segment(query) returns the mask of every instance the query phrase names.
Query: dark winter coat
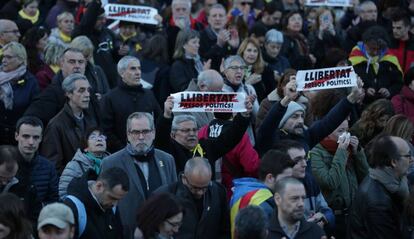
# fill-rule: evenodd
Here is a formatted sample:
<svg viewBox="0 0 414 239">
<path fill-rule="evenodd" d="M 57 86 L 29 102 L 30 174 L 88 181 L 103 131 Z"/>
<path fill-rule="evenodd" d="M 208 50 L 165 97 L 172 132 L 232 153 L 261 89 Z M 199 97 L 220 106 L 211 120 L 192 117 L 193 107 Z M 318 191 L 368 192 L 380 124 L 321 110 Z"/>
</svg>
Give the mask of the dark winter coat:
<svg viewBox="0 0 414 239">
<path fill-rule="evenodd" d="M 141 85 L 135 87 L 126 85 L 124 82 L 120 81 L 117 87 L 112 90 L 102 98 L 101 103 L 102 115 L 101 113 L 102 127 L 109 138 L 108 139 L 108 145 L 111 152 L 114 152 L 126 146 L 126 122 L 129 115 L 134 112 L 147 112 L 153 114 L 154 118 L 157 119 L 161 112 L 161 108 L 159 107 L 158 103 L 153 94 L 150 90 L 144 89 Z"/>
<path fill-rule="evenodd" d="M 44 155 L 56 164 L 56 168 L 59 174 L 60 175 L 67 163 L 72 159 L 80 145 L 81 138 L 87 129 L 98 126 L 97 119 L 85 109 L 83 112 L 83 120 L 84 128 L 80 127 L 77 123 L 70 107 L 68 103 L 66 103 L 63 108 L 48 124 L 44 134 L 44 138 L 41 150 L 42 155 Z"/>
<path fill-rule="evenodd" d="M 114 213 L 111 207 L 103 211 L 101 207 L 95 199 L 89 189 L 87 177 L 73 179 L 68 188 L 68 195 L 72 195 L 76 197 L 84 204 L 87 216 L 86 227 L 81 237 L 78 237 L 78 226 L 75 226 L 75 238 L 84 239 L 122 239 L 122 226 L 120 223 L 119 209 Z M 75 224 L 78 225 L 78 212 L 76 205 L 69 199 L 65 199 L 64 203 L 70 207 L 74 213 Z"/>
<path fill-rule="evenodd" d="M 160 187 L 154 194 L 167 192 L 176 195 L 184 208 L 185 208 L 185 213 L 183 219 L 183 223 L 178 232 L 174 237 L 176 239 L 213 239 L 229 238 L 229 212 L 226 197 L 226 193 L 224 188 L 222 185 L 212 181 L 203 197 L 203 211 L 202 215 L 198 215 L 197 207 L 192 194 L 186 186 L 180 181 L 178 182 Z"/>
<path fill-rule="evenodd" d="M 198 73 L 195 67 L 195 63 L 194 60 L 190 59 L 189 59 L 182 58 L 175 60 L 170 69 L 170 75 L 169 80 L 171 89 L 171 93 L 181 92 L 186 90 L 188 86 L 192 79 L 197 79 L 198 75 Z"/>
<path fill-rule="evenodd" d="M 10 110 L 5 108 L 4 104 L 1 100 L 0 103 L 0 144 L 15 144 L 16 142 L 14 138 L 15 130 L 15 125 L 17 121 L 23 114 L 31 102 L 39 92 L 38 84 L 36 78 L 30 73 L 27 70 L 26 73 L 21 77 L 15 80 L 9 81 L 12 87 L 13 93 L 13 108 Z"/>
</svg>

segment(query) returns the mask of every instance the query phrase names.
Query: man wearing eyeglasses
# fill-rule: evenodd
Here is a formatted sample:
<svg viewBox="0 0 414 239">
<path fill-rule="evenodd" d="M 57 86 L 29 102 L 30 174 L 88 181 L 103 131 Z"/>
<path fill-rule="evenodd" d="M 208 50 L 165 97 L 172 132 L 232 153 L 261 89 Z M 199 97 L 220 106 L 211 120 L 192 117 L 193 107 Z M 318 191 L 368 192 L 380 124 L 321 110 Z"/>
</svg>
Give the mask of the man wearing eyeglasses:
<svg viewBox="0 0 414 239">
<path fill-rule="evenodd" d="M 229 238 L 229 213 L 227 204 L 225 188 L 220 184 L 211 180 L 212 176 L 212 170 L 209 162 L 206 158 L 200 157 L 195 157 L 188 160 L 185 165 L 184 172 L 178 182 L 163 186 L 154 193 L 168 192 L 176 195 L 185 209 L 185 213 L 183 218 L 182 225 L 179 230 L 174 236 L 175 239 L 187 239 L 191 238 L 204 239 L 212 239 Z"/>
<path fill-rule="evenodd" d="M 145 200 L 149 197 L 152 192 L 162 185 L 170 184 L 178 180 L 177 178 L 173 156 L 155 148 L 153 142 L 155 137 L 154 118 L 150 113 L 144 112 L 134 112 L 126 119 L 126 135 L 128 142 L 124 148 L 104 159 L 102 163 L 102 170 L 115 167 L 119 167 L 125 171 L 129 178 L 131 187 L 129 193 L 119 202 L 119 206 L 124 238 L 132 238 L 136 225 L 136 212 Z"/>
<path fill-rule="evenodd" d="M 359 239 L 362 238 L 403 238 L 403 234 L 401 230 L 401 220 L 404 207 L 404 203 L 409 196 L 409 190 L 407 180 L 407 171 L 409 167 L 413 162 L 409 145 L 405 140 L 399 137 L 389 136 L 382 136 L 374 141 L 371 152 L 371 167 L 368 174 L 360 185 L 350 212 L 349 221 L 350 225 L 349 229 L 349 238 Z"/>
<path fill-rule="evenodd" d="M 4 19 L 0 19 L 0 58 L 1 58 L 3 54 L 2 47 L 11 42 L 19 42 L 19 39 L 21 35 L 16 23 L 10 20 Z"/>
</svg>

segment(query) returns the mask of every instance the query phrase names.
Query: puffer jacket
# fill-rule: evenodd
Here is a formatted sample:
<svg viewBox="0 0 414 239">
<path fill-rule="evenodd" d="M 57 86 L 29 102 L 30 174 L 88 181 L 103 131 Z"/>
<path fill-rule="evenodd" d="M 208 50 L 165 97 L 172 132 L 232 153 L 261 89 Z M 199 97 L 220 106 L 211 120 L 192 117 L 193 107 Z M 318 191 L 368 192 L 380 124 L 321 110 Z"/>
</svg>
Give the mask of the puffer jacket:
<svg viewBox="0 0 414 239">
<path fill-rule="evenodd" d="M 62 173 L 59 180 L 59 196 L 60 198 L 64 198 L 66 196 L 67 192 L 67 188 L 72 179 L 81 177 L 83 174 L 94 167 L 93 162 L 93 161 L 86 156 L 80 149 L 78 149 L 75 154 L 72 160 L 67 164 Z M 104 157 L 109 156 L 109 153 L 106 153 Z"/>
</svg>

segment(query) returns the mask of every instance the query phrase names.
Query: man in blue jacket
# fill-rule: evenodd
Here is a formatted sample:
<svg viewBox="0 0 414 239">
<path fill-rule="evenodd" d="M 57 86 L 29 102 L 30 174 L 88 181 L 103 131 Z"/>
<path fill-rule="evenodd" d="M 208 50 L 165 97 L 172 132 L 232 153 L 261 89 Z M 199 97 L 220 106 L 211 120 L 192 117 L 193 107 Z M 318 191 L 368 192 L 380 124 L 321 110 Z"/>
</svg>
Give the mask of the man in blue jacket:
<svg viewBox="0 0 414 239">
<path fill-rule="evenodd" d="M 19 168 L 16 176 L 20 184 L 25 186 L 27 190 L 34 190 L 35 192 L 36 198 L 32 198 L 33 201 L 38 201 L 43 205 L 58 201 L 58 180 L 54 164 L 44 157 L 38 154 L 39 145 L 42 140 L 43 125 L 40 119 L 32 116 L 24 116 L 17 121 L 16 128 L 15 138 L 17 142 L 18 150 L 21 156 L 21 160 L 18 161 Z M 31 212 L 36 219 L 40 211 L 33 209 Z"/>
</svg>

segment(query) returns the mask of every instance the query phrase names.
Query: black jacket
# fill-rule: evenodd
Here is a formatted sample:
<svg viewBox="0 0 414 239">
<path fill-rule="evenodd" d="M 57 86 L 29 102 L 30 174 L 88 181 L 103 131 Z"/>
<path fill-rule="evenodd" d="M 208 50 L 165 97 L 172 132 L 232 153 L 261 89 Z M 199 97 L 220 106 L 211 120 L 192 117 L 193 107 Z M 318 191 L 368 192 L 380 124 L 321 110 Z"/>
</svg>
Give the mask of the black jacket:
<svg viewBox="0 0 414 239">
<path fill-rule="evenodd" d="M 396 195 L 391 193 L 378 181 L 373 179 L 369 176 L 367 176 L 360 185 L 350 212 L 349 219 L 350 225 L 348 237 L 353 239 L 366 238 L 388 239 L 389 238 L 402 238 L 401 225 L 402 213 L 404 200 L 400 198 Z"/>
<path fill-rule="evenodd" d="M 79 25 L 76 26 L 72 34 L 72 39 L 78 36 L 84 35 L 88 37 L 92 42 L 94 46 L 94 59 L 96 64 L 102 67 L 109 82 L 109 85 L 112 87 L 116 86 L 118 75 L 116 68 L 116 63 L 119 57 L 116 51 L 116 35 L 109 29 L 105 26 L 99 31 L 94 28 L 96 22 L 99 15 L 103 13 L 100 4 L 95 1 L 93 1 L 87 6 L 87 10 L 83 16 Z"/>
<path fill-rule="evenodd" d="M 81 237 L 78 237 L 79 232 L 78 230 L 78 226 L 75 227 L 75 238 L 86 239 L 119 239 L 123 238 L 122 233 L 122 226 L 120 222 L 119 210 L 116 210 L 115 215 L 112 209 L 107 209 L 103 211 L 98 203 L 94 198 L 88 187 L 87 174 L 80 178 L 73 179 L 68 188 L 68 195 L 72 195 L 76 197 L 84 204 L 87 216 L 87 220 L 85 229 Z M 75 224 L 78 225 L 78 212 L 75 204 L 69 199 L 65 199 L 64 203 L 70 207 L 74 213 L 75 220 Z"/>
<path fill-rule="evenodd" d="M 226 193 L 225 189 L 222 185 L 215 182 L 212 182 L 205 194 L 203 198 L 203 211 L 202 216 L 198 214 L 196 203 L 193 198 L 192 194 L 182 182 L 179 181 L 172 184 L 163 186 L 156 190 L 154 194 L 159 193 L 168 192 L 177 196 L 185 211 L 183 219 L 183 223 L 178 232 L 174 237 L 176 239 L 210 239 L 229 238 L 229 212 L 226 197 Z"/>
<path fill-rule="evenodd" d="M 244 117 L 239 114 L 238 113 L 232 122 L 232 124 L 225 133 L 220 134 L 219 138 L 211 139 L 199 139 L 199 143 L 204 152 L 204 157 L 208 159 L 214 172 L 215 166 L 215 161 L 233 149 L 241 140 L 250 122 L 250 118 Z M 156 137 L 155 142 L 156 147 L 171 154 L 174 157 L 176 166 L 177 173 L 183 171 L 186 161 L 194 156 L 194 153 L 178 143 L 178 142 L 171 138 L 170 134 L 171 130 L 172 118 L 168 119 L 161 116 L 157 123 Z"/>
<path fill-rule="evenodd" d="M 303 219 L 300 221 L 300 225 L 299 230 L 294 238 L 295 239 L 319 239 L 326 234 L 324 232 L 317 224 L 308 222 Z M 273 239 L 288 238 L 288 237 L 280 226 L 277 215 L 277 210 L 275 210 L 269 222 L 269 228 L 268 239 Z"/>
<path fill-rule="evenodd" d="M 171 93 L 181 92 L 186 90 L 188 86 L 192 79 L 197 79 L 198 75 L 198 73 L 195 67 L 195 62 L 193 61 L 195 60 L 182 58 L 180 59 L 175 60 L 170 69 L 170 76 L 169 78 Z"/>
<path fill-rule="evenodd" d="M 111 152 L 115 152 L 126 146 L 126 121 L 129 115 L 134 112 L 147 112 L 153 114 L 155 120 L 160 115 L 161 109 L 156 99 L 151 91 L 140 86 L 134 87 L 129 86 L 120 80 L 117 87 L 112 90 L 101 99 L 101 107 L 102 111 L 101 115 L 102 123 L 102 127 L 109 138 L 108 141 L 108 145 Z"/>
<path fill-rule="evenodd" d="M 223 58 L 224 60 L 227 56 L 237 54 L 237 48 L 233 48 L 226 43 L 222 48 L 217 43 L 217 37 L 213 31 L 208 27 L 201 32 L 200 33 L 200 44 L 199 53 L 202 58 L 207 60 L 211 58 L 211 68 L 219 72 L 220 72 L 220 65 Z"/>
</svg>

